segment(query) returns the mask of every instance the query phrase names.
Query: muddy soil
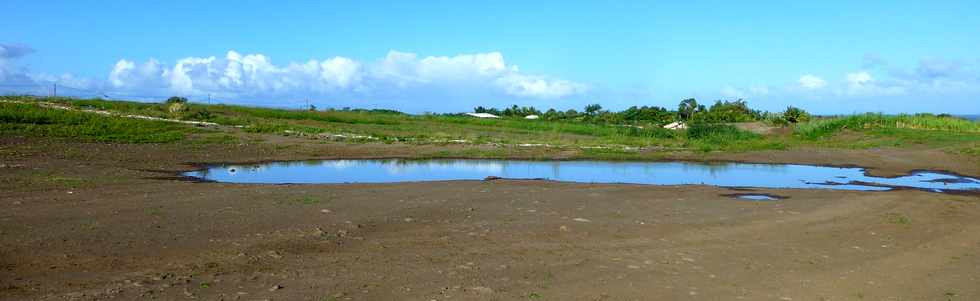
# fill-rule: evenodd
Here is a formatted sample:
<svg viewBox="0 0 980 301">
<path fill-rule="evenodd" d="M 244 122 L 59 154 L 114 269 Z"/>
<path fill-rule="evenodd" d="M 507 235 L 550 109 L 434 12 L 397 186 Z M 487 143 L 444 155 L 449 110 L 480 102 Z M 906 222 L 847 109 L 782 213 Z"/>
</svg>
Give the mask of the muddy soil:
<svg viewBox="0 0 980 301">
<path fill-rule="evenodd" d="M 426 146 L 295 142 L 213 145 L 126 145 L 82 143 L 50 139 L 2 137 L 0 147 L 0 300 L 191 300 L 867 300 L 980 300 L 980 197 L 912 191 L 866 192 L 764 189 L 744 191 L 702 186 L 603 185 L 511 180 L 381 184 L 313 185 L 247 185 L 183 181 L 173 176 L 194 162 L 248 162 L 285 159 L 407 157 L 460 146 Z M 674 156 L 678 158 L 868 166 L 873 174 L 896 174 L 915 169 L 942 169 L 973 176 L 980 176 L 980 163 L 936 150 L 815 150 Z M 728 195 L 737 193 L 769 194 L 786 198 L 767 202 L 737 200 Z M 538 157 L 538 153 L 516 153 L 515 157 Z"/>
</svg>

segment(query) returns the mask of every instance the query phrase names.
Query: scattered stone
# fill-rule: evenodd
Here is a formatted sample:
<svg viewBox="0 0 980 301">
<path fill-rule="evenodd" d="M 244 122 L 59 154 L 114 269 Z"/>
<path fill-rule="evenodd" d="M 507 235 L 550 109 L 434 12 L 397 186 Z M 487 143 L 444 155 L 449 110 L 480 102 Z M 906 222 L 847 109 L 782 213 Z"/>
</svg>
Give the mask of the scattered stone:
<svg viewBox="0 0 980 301">
<path fill-rule="evenodd" d="M 319 236 L 323 236 L 327 233 L 319 227 L 315 227 L 314 231 L 314 235 Z"/>
<path fill-rule="evenodd" d="M 573 221 L 579 222 L 590 223 L 591 221 L 589 219 L 581 218 L 574 218 Z"/>
<path fill-rule="evenodd" d="M 269 290 L 270 292 L 279 290 L 285 288 L 282 286 L 277 284 L 277 285 L 272 286 Z"/>
<path fill-rule="evenodd" d="M 560 227 L 560 231 L 567 232 L 569 231 L 569 228 L 567 226 L 563 225 L 561 226 Z"/>
<path fill-rule="evenodd" d="M 405 218 L 404 221 L 407 222 L 411 222 L 415 220 L 412 218 Z"/>
<path fill-rule="evenodd" d="M 321 209 L 320 211 L 321 213 L 328 214 L 332 212 L 331 210 L 327 209 Z"/>
<path fill-rule="evenodd" d="M 472 287 L 469 289 L 477 293 L 484 294 L 490 294 L 494 293 L 494 290 L 492 288 L 481 286 L 474 286 L 476 287 Z"/>
</svg>

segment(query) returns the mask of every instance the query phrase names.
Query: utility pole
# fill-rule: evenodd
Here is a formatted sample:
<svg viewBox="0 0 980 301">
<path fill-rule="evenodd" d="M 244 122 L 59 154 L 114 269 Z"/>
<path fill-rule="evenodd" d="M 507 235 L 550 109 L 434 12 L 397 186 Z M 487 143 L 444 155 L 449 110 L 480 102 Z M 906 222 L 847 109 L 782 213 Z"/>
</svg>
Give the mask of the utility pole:
<svg viewBox="0 0 980 301">
<path fill-rule="evenodd" d="M 212 102 L 211 97 L 211 93 L 208 93 L 208 105 L 211 105 Z"/>
<path fill-rule="evenodd" d="M 53 97 L 57 97 L 57 83 L 54 83 L 53 86 Z"/>
</svg>

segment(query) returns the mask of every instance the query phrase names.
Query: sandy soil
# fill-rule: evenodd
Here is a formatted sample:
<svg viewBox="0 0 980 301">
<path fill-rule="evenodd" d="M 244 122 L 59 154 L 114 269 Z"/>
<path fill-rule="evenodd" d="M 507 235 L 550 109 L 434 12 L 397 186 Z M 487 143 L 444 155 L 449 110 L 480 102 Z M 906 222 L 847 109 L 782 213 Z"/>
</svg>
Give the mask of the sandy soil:
<svg viewBox="0 0 980 301">
<path fill-rule="evenodd" d="M 915 191 L 865 192 L 766 189 L 757 191 L 789 198 L 774 202 L 738 201 L 725 196 L 733 190 L 700 186 L 597 185 L 535 181 L 466 181 L 369 185 L 243 185 L 173 180 L 174 171 L 190 169 L 189 162 L 239 162 L 290 159 L 350 157 L 404 157 L 454 146 L 424 146 L 282 142 L 277 145 L 119 145 L 64 142 L 56 140 L 1 137 L 0 146 L 0 300 L 101 300 L 105 299 L 216 300 L 868 300 L 980 300 L 980 196 L 950 195 Z M 678 158 L 868 166 L 877 175 L 895 174 L 914 169 L 941 169 L 974 176 L 980 175 L 980 163 L 939 151 L 923 150 L 813 150 L 684 156 Z M 515 157 L 541 155 L 522 150 Z"/>
</svg>

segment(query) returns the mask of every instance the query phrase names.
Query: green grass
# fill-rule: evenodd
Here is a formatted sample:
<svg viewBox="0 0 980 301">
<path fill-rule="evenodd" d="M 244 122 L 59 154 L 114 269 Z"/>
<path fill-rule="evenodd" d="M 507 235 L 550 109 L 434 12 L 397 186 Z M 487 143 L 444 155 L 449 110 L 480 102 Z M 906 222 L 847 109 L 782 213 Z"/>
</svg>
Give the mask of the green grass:
<svg viewBox="0 0 980 301">
<path fill-rule="evenodd" d="M 191 144 L 234 143 L 240 139 L 251 140 L 267 135 L 303 136 L 313 139 L 341 139 L 351 143 L 397 143 L 439 145 L 456 143 L 505 145 L 538 144 L 577 150 L 576 158 L 639 159 L 652 156 L 636 149 L 642 147 L 665 151 L 732 152 L 787 149 L 800 147 L 865 148 L 925 146 L 943 149 L 951 153 L 980 157 L 980 123 L 961 119 L 927 114 L 905 115 L 864 114 L 818 119 L 792 126 L 792 135 L 763 135 L 741 130 L 729 124 L 696 123 L 681 131 L 667 130 L 651 124 L 620 125 L 568 120 L 561 121 L 527 120 L 520 118 L 483 119 L 451 114 L 433 114 L 413 115 L 383 110 L 342 110 L 310 111 L 223 105 L 188 104 L 186 111 L 175 114 L 169 112 L 164 104 L 88 99 L 23 97 L 0 96 L 0 100 L 18 101 L 26 104 L 3 103 L 0 107 L 0 133 L 39 136 L 70 137 L 98 141 L 134 143 L 160 143 L 184 140 L 188 133 L 194 133 Z M 113 117 L 96 114 L 45 108 L 35 104 L 42 101 L 55 103 L 74 108 L 106 110 L 116 113 L 215 122 L 223 125 L 240 126 L 246 136 L 236 138 L 225 133 L 202 130 L 188 125 Z M 515 154 L 513 150 L 446 150 L 429 154 L 434 157 L 507 157 Z M 521 150 L 520 156 L 547 158 L 549 152 Z"/>
<path fill-rule="evenodd" d="M 96 114 L 65 110 L 45 108 L 31 104 L 7 103 L 0 103 L 0 133 L 7 135 L 22 135 L 52 137 L 67 137 L 106 142 L 139 143 L 163 143 L 179 141 L 185 138 L 186 134 L 195 132 L 195 128 L 164 122 L 113 117 Z"/>
<path fill-rule="evenodd" d="M 887 213 L 886 217 L 889 223 L 903 225 L 907 225 L 912 223 L 912 221 L 910 217 L 904 214 L 900 213 Z"/>
<path fill-rule="evenodd" d="M 795 134 L 802 138 L 812 140 L 829 137 L 844 130 L 860 131 L 864 130 L 899 129 L 924 130 L 946 132 L 973 133 L 980 133 L 980 123 L 952 117 L 940 117 L 930 114 L 902 115 L 887 115 L 871 113 L 856 115 L 821 119 L 797 125 L 794 130 Z"/>
</svg>

